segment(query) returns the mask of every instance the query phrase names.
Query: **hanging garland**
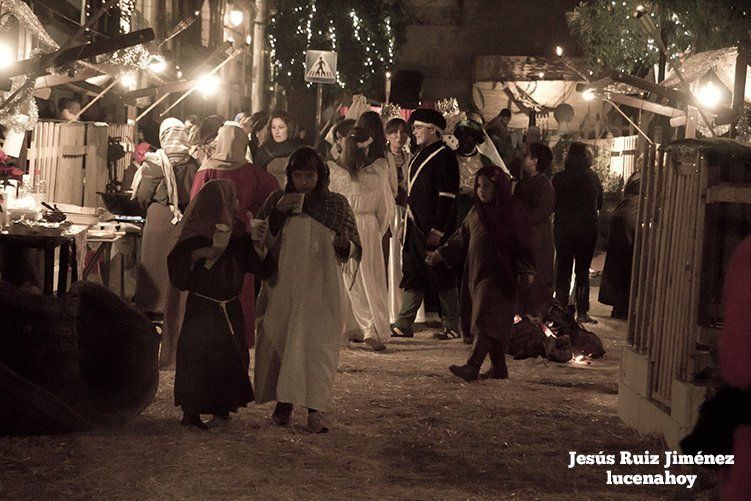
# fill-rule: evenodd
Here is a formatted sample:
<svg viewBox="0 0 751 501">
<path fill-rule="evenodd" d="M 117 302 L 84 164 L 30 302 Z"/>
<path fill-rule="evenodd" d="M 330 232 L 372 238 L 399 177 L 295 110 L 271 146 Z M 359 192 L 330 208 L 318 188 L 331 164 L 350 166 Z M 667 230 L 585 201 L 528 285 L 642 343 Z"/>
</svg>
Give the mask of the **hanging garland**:
<svg viewBox="0 0 751 501">
<path fill-rule="evenodd" d="M 389 8 L 387 4 L 379 1 L 365 2 L 354 0 L 310 0 L 303 2 L 288 0 L 279 0 L 277 4 L 277 12 L 270 19 L 268 36 L 273 81 L 289 88 L 304 86 L 305 53 L 307 49 L 336 51 L 338 55 L 337 68 L 339 86 L 349 91 L 377 95 L 382 92 L 385 72 L 395 69 L 397 48 L 405 41 L 398 34 L 403 33 L 403 22 L 399 12 Z"/>
</svg>

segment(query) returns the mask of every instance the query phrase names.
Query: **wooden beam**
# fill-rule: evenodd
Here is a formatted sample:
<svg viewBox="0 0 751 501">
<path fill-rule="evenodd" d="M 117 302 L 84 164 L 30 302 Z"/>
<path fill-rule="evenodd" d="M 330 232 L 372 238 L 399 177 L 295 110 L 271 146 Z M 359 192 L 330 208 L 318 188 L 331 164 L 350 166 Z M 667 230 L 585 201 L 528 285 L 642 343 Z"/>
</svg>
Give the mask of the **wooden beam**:
<svg viewBox="0 0 751 501">
<path fill-rule="evenodd" d="M 121 99 L 125 103 L 134 103 L 139 99 L 149 97 L 157 97 L 174 92 L 182 92 L 190 88 L 195 82 L 192 80 L 179 80 L 181 81 L 172 82 L 161 85 L 130 91 L 122 95 Z"/>
<path fill-rule="evenodd" d="M 141 30 L 110 38 L 106 40 L 100 40 L 95 44 L 89 43 L 56 51 L 55 53 L 46 54 L 40 58 L 33 58 L 21 61 L 8 70 L 0 72 L 0 79 L 8 78 L 32 73 L 37 70 L 40 64 L 46 64 L 45 68 L 64 66 L 71 64 L 77 60 L 86 59 L 99 55 L 113 52 L 122 49 L 149 42 L 154 39 L 154 31 L 150 28 Z"/>
<path fill-rule="evenodd" d="M 739 43 L 734 79 L 734 86 L 732 99 L 733 125 L 731 129 L 731 137 L 735 137 L 736 133 L 735 128 L 739 119 L 745 111 L 745 90 L 748 68 L 751 63 L 751 40 L 745 40 Z"/>
<path fill-rule="evenodd" d="M 668 106 L 659 104 L 630 96 L 618 94 L 611 94 L 610 99 L 615 102 L 621 104 L 634 108 L 673 118 L 674 117 L 685 116 L 685 112 L 682 110 Z"/>
<path fill-rule="evenodd" d="M 716 203 L 720 202 L 744 204 L 751 204 L 751 184 L 725 183 L 718 183 L 707 188 L 706 203 Z"/>
</svg>

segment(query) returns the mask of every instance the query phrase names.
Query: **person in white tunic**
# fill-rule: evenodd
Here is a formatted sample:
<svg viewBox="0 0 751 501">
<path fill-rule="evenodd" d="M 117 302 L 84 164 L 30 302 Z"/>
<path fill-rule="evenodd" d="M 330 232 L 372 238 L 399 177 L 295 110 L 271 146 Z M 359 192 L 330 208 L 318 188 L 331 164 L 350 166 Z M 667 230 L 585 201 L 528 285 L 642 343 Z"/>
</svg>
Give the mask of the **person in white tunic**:
<svg viewBox="0 0 751 501">
<path fill-rule="evenodd" d="M 374 351 L 383 351 L 390 336 L 390 325 L 388 317 L 387 288 L 382 241 L 394 214 L 394 198 L 389 181 L 389 168 L 382 149 L 370 150 L 374 140 L 364 128 L 354 127 L 345 140 L 339 162 L 329 161 L 331 175 L 331 190 L 346 196 L 354 212 L 358 231 L 363 248 L 362 259 L 359 272 L 349 288 L 349 274 L 344 274 L 354 316 L 363 334 L 364 340 Z"/>
<path fill-rule="evenodd" d="M 362 249 L 353 212 L 344 196 L 329 191 L 329 170 L 313 148 L 303 147 L 291 154 L 287 168 L 286 189 L 271 193 L 256 218 L 269 220 L 268 246 L 276 263 L 276 272 L 264 280 L 258 303 L 258 335 L 255 360 L 256 403 L 278 401 L 272 417 L 275 424 L 282 426 L 289 424 L 294 404 L 308 409 L 308 430 L 317 433 L 328 431 L 329 425 L 322 413 L 328 408 L 340 350 L 346 296 L 341 267 L 347 267 L 355 277 Z"/>
</svg>

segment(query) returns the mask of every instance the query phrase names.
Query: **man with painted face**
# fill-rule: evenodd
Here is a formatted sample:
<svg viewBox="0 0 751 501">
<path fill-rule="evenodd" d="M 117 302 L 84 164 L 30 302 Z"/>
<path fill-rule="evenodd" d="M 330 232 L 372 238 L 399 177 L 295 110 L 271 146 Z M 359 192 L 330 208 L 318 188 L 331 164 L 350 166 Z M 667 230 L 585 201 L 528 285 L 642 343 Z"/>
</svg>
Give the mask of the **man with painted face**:
<svg viewBox="0 0 751 501">
<path fill-rule="evenodd" d="M 460 177 L 460 190 L 457 196 L 457 227 L 461 224 L 472 206 L 473 202 L 475 175 L 479 169 L 485 166 L 496 165 L 502 168 L 506 166 L 499 165 L 490 158 L 479 151 L 478 146 L 485 142 L 485 137 L 482 125 L 473 120 L 462 120 L 455 126 L 454 134 L 458 141 L 459 145 L 456 151 Z"/>
<path fill-rule="evenodd" d="M 456 196 L 459 190 L 459 171 L 456 156 L 441 140 L 441 132 L 446 126 L 445 118 L 436 110 L 417 108 L 410 118 L 415 142 L 421 148 L 410 163 L 407 184 L 407 212 L 402 264 L 403 277 L 400 286 L 404 291 L 402 307 L 397 319 L 391 328 L 393 337 L 413 337 L 413 326 L 416 314 L 424 298 L 425 291 L 431 289 L 437 290 L 441 306 L 443 329 L 435 334 L 436 339 L 454 339 L 460 337 L 458 302 L 458 293 L 455 276 L 446 266 L 430 267 L 425 263 L 426 252 L 434 250 L 444 242 L 455 230 L 456 210 Z"/>
</svg>

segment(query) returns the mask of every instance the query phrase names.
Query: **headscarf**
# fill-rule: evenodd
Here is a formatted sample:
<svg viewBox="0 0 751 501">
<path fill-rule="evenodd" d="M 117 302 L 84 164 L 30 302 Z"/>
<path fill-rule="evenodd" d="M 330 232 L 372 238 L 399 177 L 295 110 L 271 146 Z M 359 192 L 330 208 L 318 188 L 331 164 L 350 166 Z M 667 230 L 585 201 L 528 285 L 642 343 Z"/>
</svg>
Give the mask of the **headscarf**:
<svg viewBox="0 0 751 501">
<path fill-rule="evenodd" d="M 218 170 L 232 170 L 237 169 L 247 164 L 245 156 L 248 140 L 247 135 L 240 125 L 233 122 L 227 122 L 219 130 L 216 140 L 216 148 L 213 154 L 201 166 L 199 170 L 215 169 Z"/>
<path fill-rule="evenodd" d="M 235 206 L 236 197 L 234 183 L 229 180 L 214 179 L 208 182 L 199 190 L 186 209 L 185 214 L 181 223 L 182 229 L 180 236 L 176 245 L 191 238 L 200 236 L 211 240 L 218 225 L 222 224 L 229 228 L 236 229 L 235 220 L 236 211 Z"/>
<path fill-rule="evenodd" d="M 316 162 L 318 181 L 316 188 L 305 196 L 303 207 L 303 212 L 339 235 L 344 235 L 355 245 L 355 252 L 352 258 L 359 263 L 361 256 L 362 248 L 353 211 L 346 198 L 343 195 L 329 191 L 329 167 L 319 158 L 319 162 Z M 262 219 L 268 217 L 284 194 L 296 192 L 291 177 L 292 170 L 301 170 L 294 167 L 296 156 L 308 154 L 308 150 L 317 155 L 313 149 L 308 147 L 304 147 L 297 150 L 289 159 L 286 170 L 287 176 L 287 183 L 284 189 L 273 192 L 267 199 L 256 217 Z"/>
<path fill-rule="evenodd" d="M 475 180 L 474 206 L 481 222 L 491 236 L 502 273 L 505 279 L 504 286 L 507 292 L 513 292 L 516 288 L 516 271 L 513 262 L 534 263 L 534 238 L 528 218 L 521 204 L 512 195 L 511 185 L 509 176 L 498 167 L 493 165 L 481 167 L 477 172 Z M 481 176 L 487 177 L 494 185 L 495 197 L 493 201 L 487 203 L 481 202 L 477 194 L 478 181 Z"/>
<path fill-rule="evenodd" d="M 258 150 L 257 158 L 255 164 L 262 168 L 266 169 L 267 165 L 275 158 L 288 157 L 296 150 L 302 146 L 305 146 L 303 142 L 292 134 L 292 126 L 289 129 L 288 139 L 279 143 L 274 141 L 271 135 Z"/>
<path fill-rule="evenodd" d="M 161 123 L 159 133 L 161 148 L 154 153 L 145 154 L 145 160 L 161 168 L 168 197 L 168 205 L 174 216 L 171 222 L 174 225 L 178 223 L 182 217 L 179 207 L 179 200 L 173 165 L 184 163 L 190 160 L 188 140 L 188 135 L 183 122 L 170 116 Z M 135 175 L 132 186 L 133 194 L 131 198 L 135 198 L 142 176 L 143 164 Z"/>
</svg>

